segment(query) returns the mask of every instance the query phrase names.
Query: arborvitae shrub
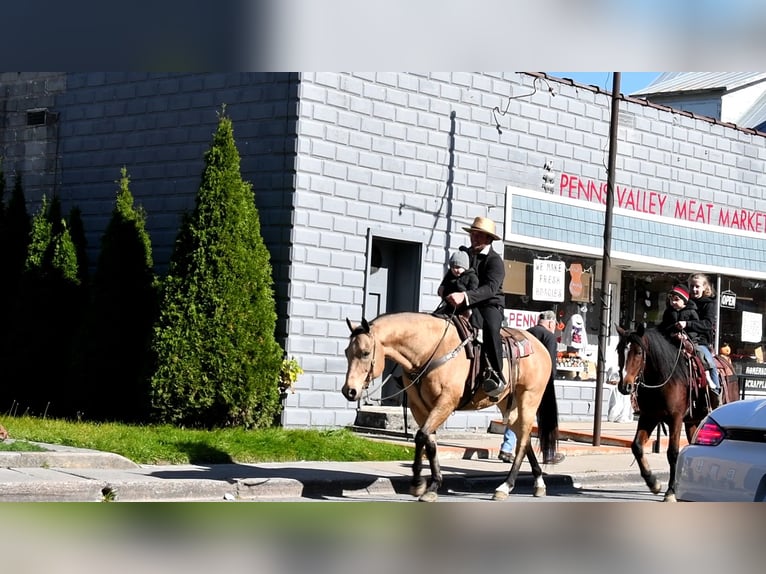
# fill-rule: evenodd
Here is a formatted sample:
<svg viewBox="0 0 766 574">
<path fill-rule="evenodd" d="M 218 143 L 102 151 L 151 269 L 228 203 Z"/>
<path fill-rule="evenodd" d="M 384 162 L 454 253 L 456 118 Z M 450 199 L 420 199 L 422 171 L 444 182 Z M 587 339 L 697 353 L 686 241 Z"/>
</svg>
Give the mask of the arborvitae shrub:
<svg viewBox="0 0 766 574">
<path fill-rule="evenodd" d="M 89 283 L 89 263 L 87 253 L 87 242 L 83 223 L 81 210 L 76 206 L 70 210 L 69 217 L 69 222 L 70 234 L 75 247 L 75 251 L 77 256 L 78 268 L 80 284 L 86 287 Z"/>
<path fill-rule="evenodd" d="M 91 289 L 92 294 L 86 330 L 86 351 L 83 366 L 85 373 L 84 417 L 93 420 L 118 420 L 126 422 L 148 422 L 150 402 L 147 363 L 152 327 L 157 318 L 157 295 L 150 237 L 145 227 L 146 216 L 142 208 L 134 206 L 134 199 L 130 191 L 127 170 L 123 166 L 111 218 L 101 240 L 101 247 Z"/>
<path fill-rule="evenodd" d="M 22 176 L 16 173 L 15 183 L 10 196 L 5 204 L 4 215 L 0 229 L 0 308 L 2 315 L 0 322 L 0 367 L 4 381 L 3 392 L 0 396 L 0 406 L 4 412 L 13 412 L 24 389 L 23 380 L 25 366 L 14 353 L 18 340 L 17 327 L 24 324 L 19 302 L 19 290 L 29 242 L 30 220 L 22 185 Z M 5 186 L 5 178 L 2 176 L 2 185 Z"/>
<path fill-rule="evenodd" d="M 59 200 L 55 196 L 49 205 L 45 195 L 39 210 L 32 219 L 29 247 L 19 294 L 19 310 L 12 343 L 13 359 L 16 363 L 14 384 L 17 390 L 18 409 L 31 414 L 65 417 L 76 416 L 76 383 L 73 379 L 71 360 L 75 335 L 79 330 L 81 315 L 81 302 L 76 253 L 66 223 L 62 220 Z"/>
<path fill-rule="evenodd" d="M 152 381 L 152 404 L 156 421 L 199 427 L 237 426 L 254 427 L 270 426 L 280 406 L 278 384 L 282 351 L 275 339 L 276 314 L 269 254 L 261 236 L 259 218 L 251 185 L 242 180 L 231 120 L 222 114 L 210 148 L 205 155 L 205 165 L 193 213 L 184 218 L 163 284 L 159 320 L 155 328 L 152 347 L 156 355 L 157 365 Z"/>
</svg>

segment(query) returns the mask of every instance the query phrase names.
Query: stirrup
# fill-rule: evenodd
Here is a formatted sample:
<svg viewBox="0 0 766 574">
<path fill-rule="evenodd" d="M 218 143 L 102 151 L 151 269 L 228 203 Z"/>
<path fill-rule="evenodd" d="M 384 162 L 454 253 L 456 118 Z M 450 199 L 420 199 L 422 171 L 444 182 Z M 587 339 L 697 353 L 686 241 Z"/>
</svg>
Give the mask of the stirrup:
<svg viewBox="0 0 766 574">
<path fill-rule="evenodd" d="M 484 373 L 484 379 L 482 384 L 484 392 L 491 398 L 497 398 L 502 394 L 505 389 L 506 383 L 504 383 L 497 373 L 492 369 L 487 368 Z"/>
</svg>

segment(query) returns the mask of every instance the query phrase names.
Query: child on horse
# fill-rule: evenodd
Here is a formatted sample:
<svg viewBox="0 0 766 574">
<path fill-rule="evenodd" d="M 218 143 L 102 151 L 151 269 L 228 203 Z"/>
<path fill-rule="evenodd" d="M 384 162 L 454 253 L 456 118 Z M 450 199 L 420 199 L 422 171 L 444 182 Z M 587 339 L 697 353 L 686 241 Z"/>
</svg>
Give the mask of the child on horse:
<svg viewBox="0 0 766 574">
<path fill-rule="evenodd" d="M 685 286 L 679 284 L 674 286 L 668 294 L 667 306 L 663 314 L 663 318 L 658 328 L 662 333 L 679 344 L 682 344 L 683 340 L 687 339 L 693 343 L 695 351 L 705 346 L 700 344 L 702 336 L 696 329 L 700 322 L 700 317 L 698 313 L 696 304 Z M 717 374 L 714 362 L 702 360 L 703 364 L 706 368 L 706 376 L 711 390 L 717 393 L 717 385 L 714 385 L 713 374 Z"/>
<path fill-rule="evenodd" d="M 690 300 L 695 302 L 699 316 L 698 320 L 688 322 L 685 326 L 687 331 L 691 330 L 698 335 L 697 342 L 698 348 L 705 357 L 706 363 L 711 366 L 710 374 L 712 381 L 711 391 L 720 394 L 720 380 L 711 349 L 714 339 L 714 328 L 716 321 L 717 304 L 713 290 L 706 275 L 699 273 L 690 275 L 688 282 L 689 292 L 691 296 Z"/>
<path fill-rule="evenodd" d="M 461 249 L 452 253 L 449 262 L 449 268 L 442 280 L 438 288 L 437 293 L 442 298 L 442 302 L 436 312 L 443 312 L 450 315 L 455 314 L 458 310 L 448 302 L 446 301 L 446 297 L 452 293 L 469 291 L 475 289 L 479 286 L 479 279 L 474 269 L 470 269 L 470 262 L 468 254 L 465 250 Z M 466 319 L 470 316 L 470 310 L 463 306 L 462 313 Z"/>
<path fill-rule="evenodd" d="M 696 342 L 696 332 L 685 329 L 686 325 L 693 321 L 699 321 L 696 304 L 689 300 L 690 296 L 688 291 L 685 286 L 678 284 L 673 287 L 668 293 L 666 306 L 661 323 L 658 328 L 663 334 L 674 341 L 679 342 L 685 337 L 688 337 L 692 342 Z"/>
</svg>

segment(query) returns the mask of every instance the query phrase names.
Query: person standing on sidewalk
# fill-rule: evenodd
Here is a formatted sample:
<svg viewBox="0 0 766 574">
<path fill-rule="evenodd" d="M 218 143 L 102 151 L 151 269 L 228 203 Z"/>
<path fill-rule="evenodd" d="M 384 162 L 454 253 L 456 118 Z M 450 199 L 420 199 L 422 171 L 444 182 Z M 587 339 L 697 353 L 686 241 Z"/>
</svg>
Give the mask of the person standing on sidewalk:
<svg viewBox="0 0 766 574">
<path fill-rule="evenodd" d="M 555 336 L 556 326 L 556 316 L 554 311 L 550 310 L 540 313 L 537 324 L 527 330 L 543 343 L 551 356 L 551 374 L 544 393 L 555 393 L 553 381 L 555 380 L 557 363 L 558 343 Z M 510 428 L 506 428 L 503 441 L 498 458 L 506 462 L 513 462 L 516 442 L 516 436 Z M 560 452 L 554 453 L 543 453 L 543 464 L 557 464 L 565 460 L 565 454 Z"/>
</svg>

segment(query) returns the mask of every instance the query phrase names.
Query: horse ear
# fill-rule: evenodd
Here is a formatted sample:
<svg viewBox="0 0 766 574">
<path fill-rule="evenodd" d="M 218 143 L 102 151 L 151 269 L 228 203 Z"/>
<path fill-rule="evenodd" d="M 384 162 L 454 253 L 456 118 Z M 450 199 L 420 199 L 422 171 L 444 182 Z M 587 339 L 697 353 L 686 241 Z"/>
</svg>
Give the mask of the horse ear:
<svg viewBox="0 0 766 574">
<path fill-rule="evenodd" d="M 349 318 L 346 318 L 346 322 L 351 332 L 353 333 L 354 329 L 354 327 L 351 322 Z"/>
<path fill-rule="evenodd" d="M 637 335 L 640 337 L 642 337 L 644 335 L 645 331 L 645 327 L 643 323 L 640 323 L 637 328 L 636 331 Z"/>
<path fill-rule="evenodd" d="M 362 324 L 361 322 L 362 328 L 363 328 L 365 333 L 369 333 L 370 332 L 370 328 L 369 324 L 365 318 L 362 318 Z"/>
<path fill-rule="evenodd" d="M 627 330 L 622 328 L 621 326 L 615 323 L 615 326 L 616 330 L 620 337 L 623 337 L 627 332 Z"/>
</svg>

